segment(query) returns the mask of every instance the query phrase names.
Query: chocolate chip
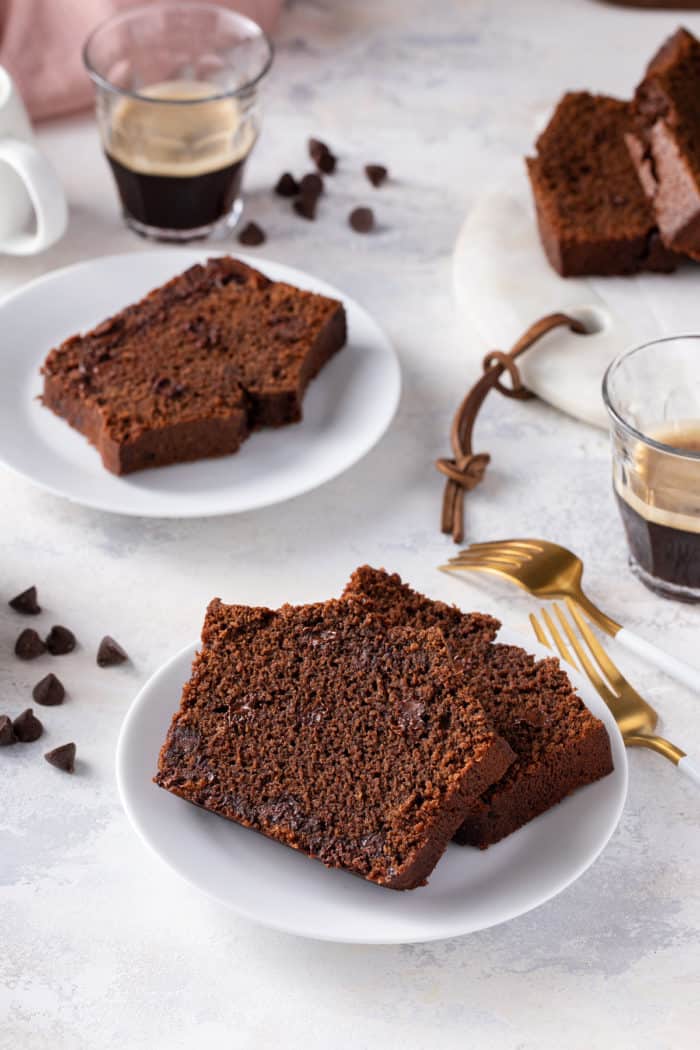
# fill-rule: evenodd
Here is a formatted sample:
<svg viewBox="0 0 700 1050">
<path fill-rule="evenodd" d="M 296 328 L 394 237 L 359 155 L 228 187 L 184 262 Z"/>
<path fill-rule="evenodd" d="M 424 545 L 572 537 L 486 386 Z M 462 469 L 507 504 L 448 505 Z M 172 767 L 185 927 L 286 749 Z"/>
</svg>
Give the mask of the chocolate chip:
<svg viewBox="0 0 700 1050">
<path fill-rule="evenodd" d="M 56 655 L 64 655 L 74 650 L 76 645 L 76 640 L 74 634 L 68 629 L 60 625 L 56 625 L 52 627 L 50 632 L 46 639 L 46 646 L 51 654 Z"/>
<path fill-rule="evenodd" d="M 308 151 L 311 158 L 316 161 L 317 157 L 323 153 L 329 152 L 328 146 L 320 140 L 313 138 L 308 138 Z"/>
<path fill-rule="evenodd" d="M 6 715 L 0 715 L 0 747 L 4 746 L 8 746 L 16 742 L 16 738 L 11 719 Z"/>
<path fill-rule="evenodd" d="M 101 667 L 107 667 L 121 664 L 129 659 L 128 654 L 118 642 L 110 636 L 104 636 L 99 646 L 97 656 L 97 664 Z"/>
<path fill-rule="evenodd" d="M 35 630 L 27 628 L 20 633 L 15 645 L 15 653 L 20 659 L 27 660 L 34 659 L 44 653 L 47 648 Z"/>
<path fill-rule="evenodd" d="M 31 586 L 9 601 L 9 605 L 16 611 L 25 615 L 37 615 L 42 611 L 37 600 L 37 590 L 35 586 Z"/>
<path fill-rule="evenodd" d="M 68 773 L 74 773 L 75 765 L 76 747 L 75 743 L 71 742 L 57 747 L 44 754 L 44 757 L 48 763 L 59 769 Z"/>
<path fill-rule="evenodd" d="M 168 398 L 174 399 L 178 399 L 183 396 L 186 390 L 185 386 L 181 384 L 173 384 L 170 388 L 166 389 L 165 394 Z"/>
<path fill-rule="evenodd" d="M 302 178 L 299 187 L 299 193 L 302 198 L 316 200 L 321 196 L 324 188 L 324 184 L 321 176 L 315 173 L 309 173 Z"/>
<path fill-rule="evenodd" d="M 388 174 L 387 168 L 381 165 L 375 164 L 369 164 L 365 166 L 365 173 L 369 181 L 375 188 L 380 186 L 386 181 Z"/>
<path fill-rule="evenodd" d="M 283 197 L 295 197 L 299 192 L 299 184 L 289 172 L 285 172 L 280 177 L 275 187 L 275 193 Z"/>
<path fill-rule="evenodd" d="M 333 173 L 335 169 L 337 160 L 332 152 L 325 143 L 311 137 L 308 142 L 308 146 L 309 154 L 320 171 L 329 174 Z"/>
<path fill-rule="evenodd" d="M 294 211 L 299 215 L 310 221 L 315 219 L 317 204 L 317 198 L 304 196 L 297 199 L 294 203 Z"/>
<path fill-rule="evenodd" d="M 249 222 L 243 228 L 239 234 L 238 239 L 240 243 L 249 246 L 257 246 L 265 242 L 266 236 L 262 228 L 254 222 Z"/>
<path fill-rule="evenodd" d="M 65 695 L 65 688 L 59 679 L 53 673 L 49 673 L 36 684 L 32 692 L 33 698 L 39 704 L 45 706 L 55 706 L 59 705 L 63 702 Z"/>
<path fill-rule="evenodd" d="M 357 233 L 368 233 L 374 228 L 374 215 L 372 209 L 365 207 L 358 207 L 351 212 L 348 219 L 350 225 Z"/>
<path fill-rule="evenodd" d="M 152 392 L 157 394 L 165 391 L 170 384 L 171 380 L 167 377 L 157 377 L 153 380 L 152 387 Z"/>
<path fill-rule="evenodd" d="M 43 724 L 33 715 L 33 709 L 27 709 L 14 719 L 13 724 L 13 730 L 17 740 L 25 743 L 37 740 L 43 734 Z"/>
</svg>

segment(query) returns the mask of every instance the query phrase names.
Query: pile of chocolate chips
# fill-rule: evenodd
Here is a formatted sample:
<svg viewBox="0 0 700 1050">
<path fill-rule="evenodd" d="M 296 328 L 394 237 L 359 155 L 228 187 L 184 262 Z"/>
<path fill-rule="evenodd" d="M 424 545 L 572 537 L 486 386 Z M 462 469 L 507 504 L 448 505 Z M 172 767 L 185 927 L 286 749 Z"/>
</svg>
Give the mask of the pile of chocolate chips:
<svg viewBox="0 0 700 1050">
<path fill-rule="evenodd" d="M 324 177 L 336 173 L 337 158 L 325 143 L 315 138 L 309 138 L 307 145 L 309 155 L 317 170 L 306 174 L 299 181 L 289 172 L 283 172 L 273 189 L 278 196 L 290 199 L 295 213 L 309 222 L 316 218 L 318 203 L 325 190 Z M 348 223 L 354 231 L 363 234 L 371 232 L 375 226 L 374 212 L 370 207 L 360 206 L 353 209 L 348 216 Z M 246 246 L 258 246 L 266 241 L 266 233 L 256 222 L 249 222 L 242 229 L 237 239 Z M 378 188 L 385 182 L 389 173 L 385 166 L 377 164 L 367 164 L 364 168 L 365 175 L 372 186 Z"/>
<path fill-rule="evenodd" d="M 48 651 L 52 656 L 64 655 L 73 651 L 77 645 L 74 633 L 62 625 L 54 625 L 44 640 L 33 628 L 25 628 L 20 634 L 15 644 L 15 653 L 21 660 L 32 660 Z M 36 741 L 43 734 L 43 726 L 31 707 L 13 719 L 6 715 L 0 715 L 0 747 L 9 746 L 18 742 L 27 743 Z M 65 686 L 54 673 L 50 672 L 35 685 L 32 691 L 33 700 L 39 705 L 49 707 L 62 704 L 66 694 Z M 128 660 L 127 652 L 109 635 L 103 637 L 98 648 L 96 662 L 101 667 L 108 667 L 123 663 Z M 73 741 L 48 751 L 44 756 L 48 763 L 65 772 L 73 773 L 75 768 L 76 746 Z M 41 613 L 36 587 L 32 586 L 9 601 L 9 606 L 21 615 L 33 616 Z"/>
</svg>

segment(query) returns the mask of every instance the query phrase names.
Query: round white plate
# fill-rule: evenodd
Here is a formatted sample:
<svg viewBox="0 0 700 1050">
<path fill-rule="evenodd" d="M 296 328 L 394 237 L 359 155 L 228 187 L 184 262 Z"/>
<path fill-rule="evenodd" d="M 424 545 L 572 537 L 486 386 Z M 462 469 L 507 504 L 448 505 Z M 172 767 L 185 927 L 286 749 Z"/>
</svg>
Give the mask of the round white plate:
<svg viewBox="0 0 700 1050">
<path fill-rule="evenodd" d="M 517 361 L 525 385 L 540 397 L 569 415 L 605 429 L 609 425 L 600 387 L 607 367 L 618 354 L 652 339 L 698 331 L 698 267 L 684 262 L 673 275 L 646 273 L 625 277 L 560 277 L 548 263 L 540 242 L 530 188 L 523 161 L 519 161 L 499 186 L 490 188 L 477 200 L 465 220 L 454 247 L 453 264 L 454 291 L 457 305 L 488 346 L 507 352 L 529 325 L 544 315 L 560 311 L 578 317 L 592 332 L 582 337 L 562 328 L 548 335 Z M 465 341 L 465 350 L 478 377 L 485 348 L 476 339 Z"/>
<path fill-rule="evenodd" d="M 122 726 L 116 762 L 119 791 L 128 816 L 140 836 L 178 875 L 245 918 L 279 930 L 318 939 L 352 943 L 413 943 L 466 934 L 512 919 L 547 901 L 575 881 L 596 859 L 613 833 L 621 814 L 627 791 L 627 759 L 620 734 L 610 712 L 586 680 L 572 674 L 580 694 L 592 712 L 605 722 L 610 737 L 615 768 L 610 776 L 585 787 L 485 852 L 451 844 L 431 875 L 428 886 L 400 893 L 373 885 L 347 873 L 325 868 L 318 862 L 236 824 L 188 804 L 152 783 L 157 759 L 197 647 L 191 644 L 168 662 L 148 682 L 133 703 Z M 543 657 L 551 652 L 502 628 L 499 640 L 521 645 Z"/>
<path fill-rule="evenodd" d="M 183 518 L 235 513 L 273 504 L 310 490 L 343 472 L 367 453 L 386 430 L 396 410 L 400 392 L 400 374 L 397 358 L 385 334 L 361 306 L 332 286 L 308 274 L 270 260 L 244 255 L 238 257 L 275 279 L 342 300 L 348 313 L 348 343 L 310 384 L 304 400 L 304 422 L 280 429 L 255 432 L 234 455 L 142 471 L 120 478 L 103 469 L 99 455 L 86 439 L 36 400 L 42 388 L 39 367 L 48 351 L 70 335 L 87 329 L 195 263 L 219 253 L 204 250 L 166 249 L 103 257 L 58 270 L 23 287 L 0 303 L 0 326 L 4 340 L 0 356 L 0 461 L 46 490 L 84 505 L 128 515 Z"/>
</svg>

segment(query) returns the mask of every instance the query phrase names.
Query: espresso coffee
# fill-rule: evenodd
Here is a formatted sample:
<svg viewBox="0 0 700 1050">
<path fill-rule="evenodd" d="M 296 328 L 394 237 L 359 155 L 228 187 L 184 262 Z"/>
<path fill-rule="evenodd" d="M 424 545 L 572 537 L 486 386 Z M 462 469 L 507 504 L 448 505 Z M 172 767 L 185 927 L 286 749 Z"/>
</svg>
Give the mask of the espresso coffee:
<svg viewBox="0 0 700 1050">
<path fill-rule="evenodd" d="M 177 80 L 150 86 L 140 91 L 140 97 L 121 98 L 114 107 L 109 124 L 105 152 L 114 176 L 126 216 L 142 226 L 168 233 L 202 232 L 230 213 L 240 193 L 244 165 L 256 138 L 256 130 L 235 98 L 212 99 L 217 86 L 205 82 Z"/>
<path fill-rule="evenodd" d="M 648 434 L 652 439 L 681 451 L 671 454 L 640 442 L 630 463 L 616 469 L 615 492 L 633 560 L 646 576 L 651 587 L 658 580 L 662 591 L 664 583 L 700 591 L 700 458 L 694 460 L 693 455 L 700 456 L 700 420 L 693 420 L 655 429 Z M 674 596 L 682 599 L 684 595 L 679 591 Z"/>
</svg>

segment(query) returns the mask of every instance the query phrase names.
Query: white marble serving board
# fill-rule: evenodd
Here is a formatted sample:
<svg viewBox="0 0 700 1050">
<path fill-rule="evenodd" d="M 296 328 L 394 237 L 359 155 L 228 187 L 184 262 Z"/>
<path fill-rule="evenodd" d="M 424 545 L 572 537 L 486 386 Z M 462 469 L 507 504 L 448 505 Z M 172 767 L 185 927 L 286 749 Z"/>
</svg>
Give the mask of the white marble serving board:
<svg viewBox="0 0 700 1050">
<path fill-rule="evenodd" d="M 618 353 L 653 338 L 700 332 L 700 268 L 685 263 L 673 274 L 645 274 L 633 277 L 561 278 L 548 264 L 539 240 L 528 181 L 522 165 L 507 173 L 496 187 L 483 194 L 468 215 L 457 238 L 453 260 L 454 287 L 458 308 L 491 347 L 507 351 L 534 320 L 555 310 L 570 313 L 597 331 L 582 337 L 563 329 L 552 332 L 520 359 L 521 374 L 527 386 L 547 402 L 574 417 L 602 428 L 608 425 L 601 395 L 602 378 L 608 365 Z M 479 370 L 484 347 L 468 341 L 464 349 Z"/>
</svg>

